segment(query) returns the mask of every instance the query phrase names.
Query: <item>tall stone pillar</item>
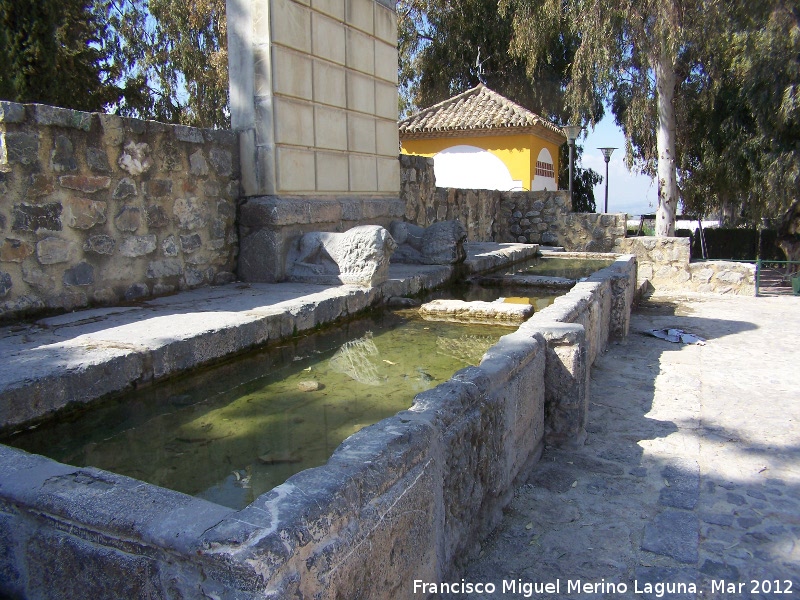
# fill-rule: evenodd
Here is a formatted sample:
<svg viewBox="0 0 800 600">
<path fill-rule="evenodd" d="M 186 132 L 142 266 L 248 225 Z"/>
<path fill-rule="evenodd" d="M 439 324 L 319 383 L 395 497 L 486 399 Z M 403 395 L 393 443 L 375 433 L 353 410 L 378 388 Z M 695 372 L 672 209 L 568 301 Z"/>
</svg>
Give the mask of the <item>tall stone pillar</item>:
<svg viewBox="0 0 800 600">
<path fill-rule="evenodd" d="M 283 278 L 286 246 L 301 233 L 311 230 L 339 231 L 360 224 L 384 224 L 405 214 L 399 200 L 397 57 L 397 19 L 392 0 L 227 0 L 231 121 L 239 137 L 244 200 L 240 214 L 241 243 L 240 276 L 250 281 L 271 281 Z M 265 260 L 264 251 L 276 255 Z"/>
</svg>

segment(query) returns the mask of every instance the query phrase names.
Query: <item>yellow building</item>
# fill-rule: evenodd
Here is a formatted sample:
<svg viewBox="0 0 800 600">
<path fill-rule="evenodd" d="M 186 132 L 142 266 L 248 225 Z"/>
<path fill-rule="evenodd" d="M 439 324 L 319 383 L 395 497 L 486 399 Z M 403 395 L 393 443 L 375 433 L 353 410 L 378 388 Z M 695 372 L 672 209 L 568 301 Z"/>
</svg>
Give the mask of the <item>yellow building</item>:
<svg viewBox="0 0 800 600">
<path fill-rule="evenodd" d="M 473 189 L 523 190 L 558 190 L 557 182 L 559 147 L 566 142 L 566 137 L 559 127 L 486 87 L 480 84 L 470 90 L 421 111 L 399 122 L 400 147 L 402 153 L 433 157 L 437 186 Z"/>
</svg>

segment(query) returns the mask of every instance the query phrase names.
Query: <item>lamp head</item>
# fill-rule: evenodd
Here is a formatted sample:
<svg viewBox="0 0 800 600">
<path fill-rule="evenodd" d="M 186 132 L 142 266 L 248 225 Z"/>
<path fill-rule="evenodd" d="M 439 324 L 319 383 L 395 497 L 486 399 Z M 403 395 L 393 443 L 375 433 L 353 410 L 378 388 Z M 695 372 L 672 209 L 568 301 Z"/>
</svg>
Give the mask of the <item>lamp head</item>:
<svg viewBox="0 0 800 600">
<path fill-rule="evenodd" d="M 561 127 L 568 139 L 569 144 L 574 144 L 577 138 L 580 134 L 583 128 L 581 125 L 566 125 Z"/>
<path fill-rule="evenodd" d="M 599 148 L 603 154 L 605 161 L 605 162 L 609 162 L 611 156 L 614 150 L 618 149 L 617 148 L 611 147 L 606 147 L 604 148 Z"/>
</svg>

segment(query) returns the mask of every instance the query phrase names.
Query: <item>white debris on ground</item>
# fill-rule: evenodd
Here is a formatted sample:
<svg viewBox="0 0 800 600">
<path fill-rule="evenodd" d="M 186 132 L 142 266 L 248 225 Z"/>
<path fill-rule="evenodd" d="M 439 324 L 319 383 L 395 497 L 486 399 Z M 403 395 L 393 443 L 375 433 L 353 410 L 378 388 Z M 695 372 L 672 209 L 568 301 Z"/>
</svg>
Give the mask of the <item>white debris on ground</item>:
<svg viewBox="0 0 800 600">
<path fill-rule="evenodd" d="M 692 333 L 679 329 L 667 328 L 665 329 L 656 329 L 648 330 L 646 333 L 653 336 L 670 342 L 699 345 L 706 345 L 706 340 Z"/>
</svg>

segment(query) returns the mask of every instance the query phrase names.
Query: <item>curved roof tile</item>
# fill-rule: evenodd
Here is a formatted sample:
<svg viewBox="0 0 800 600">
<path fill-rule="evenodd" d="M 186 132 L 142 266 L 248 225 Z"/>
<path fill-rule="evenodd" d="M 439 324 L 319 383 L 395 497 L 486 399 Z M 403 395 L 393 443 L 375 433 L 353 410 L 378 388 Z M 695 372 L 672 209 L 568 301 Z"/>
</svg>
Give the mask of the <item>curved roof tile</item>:
<svg viewBox="0 0 800 600">
<path fill-rule="evenodd" d="M 451 98 L 423 110 L 399 122 L 399 134 L 462 130 L 481 130 L 499 128 L 529 127 L 538 125 L 559 134 L 564 135 L 558 126 L 488 88 L 481 83 L 477 86 Z"/>
</svg>

